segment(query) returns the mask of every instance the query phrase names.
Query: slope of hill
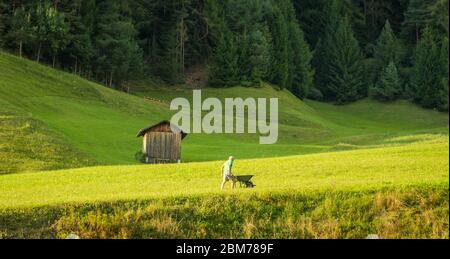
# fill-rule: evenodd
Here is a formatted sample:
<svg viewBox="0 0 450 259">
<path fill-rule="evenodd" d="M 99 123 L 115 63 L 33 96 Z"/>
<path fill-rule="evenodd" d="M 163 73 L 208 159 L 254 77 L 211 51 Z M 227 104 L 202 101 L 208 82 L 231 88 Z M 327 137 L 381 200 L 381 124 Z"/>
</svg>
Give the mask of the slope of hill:
<svg viewBox="0 0 450 259">
<path fill-rule="evenodd" d="M 260 146 L 256 135 L 220 135 L 190 134 L 183 143 L 183 160 L 197 162 L 173 165 L 135 165 L 134 154 L 142 145 L 135 135 L 140 128 L 171 117 L 168 104 L 173 98 L 182 96 L 190 98 L 192 90 L 179 87 L 141 87 L 140 82 L 130 85 L 136 95 L 125 94 L 59 71 L 5 54 L 0 52 L 0 173 L 30 172 L 26 174 L 0 175 L 0 238 L 62 238 L 73 232 L 84 238 L 362 238 L 374 232 L 385 238 L 448 238 L 448 165 L 448 114 L 423 109 L 404 101 L 383 104 L 366 99 L 343 107 L 311 101 L 302 102 L 286 91 L 277 91 L 270 87 L 255 88 L 203 89 L 204 97 L 276 97 L 280 99 L 280 139 L 277 145 Z M 220 162 L 198 162 L 225 159 L 231 153 L 239 158 L 235 166 L 235 174 L 255 174 L 256 188 L 220 192 Z M 48 172 L 60 168 L 70 169 Z"/>
<path fill-rule="evenodd" d="M 7 132 L 18 132 L 28 124 L 15 117 L 7 120 L 5 116 L 11 113 L 20 114 L 29 120 L 38 123 L 39 127 L 31 128 L 17 136 L 0 139 L 1 150 L 0 157 L 2 162 L 1 172 L 27 171 L 77 167 L 95 164 L 104 165 L 135 164 L 134 155 L 141 147 L 140 140 L 134 136 L 139 129 L 164 119 L 170 119 L 171 113 L 166 105 L 173 97 L 193 95 L 191 89 L 167 88 L 157 87 L 138 92 L 137 95 L 146 96 L 163 101 L 154 101 L 116 91 L 71 75 L 0 52 L 0 93 L 2 124 L 1 135 Z M 238 87 L 227 89 L 204 89 L 204 96 L 224 97 L 278 97 L 280 101 L 280 123 L 279 144 L 267 146 L 259 145 L 257 135 L 190 135 L 183 143 L 183 161 L 199 161 L 222 160 L 231 153 L 240 158 L 254 158 L 304 154 L 345 149 L 372 147 L 382 144 L 387 137 L 403 136 L 412 134 L 435 133 L 448 133 L 448 115 L 428 110 L 424 110 L 404 101 L 386 104 L 366 100 L 347 106 L 342 107 L 310 101 L 302 102 L 286 91 L 277 91 L 270 87 L 257 88 L 247 88 Z M 55 161 L 45 161 L 44 157 L 53 157 L 57 155 L 32 156 L 19 167 L 17 157 L 23 157 L 22 153 L 45 154 L 43 148 L 49 145 L 37 145 L 32 134 L 41 134 L 40 143 L 53 143 L 52 154 L 58 154 L 60 158 Z"/>
<path fill-rule="evenodd" d="M 251 192 L 278 192 L 302 190 L 359 190 L 423 184 L 448 183 L 448 137 L 442 136 L 431 139 L 422 139 L 421 143 L 362 150 L 358 150 L 276 158 L 241 160 L 235 163 L 234 172 L 239 175 L 246 174 L 256 175 L 254 180 L 258 187 Z M 0 186 L 6 187 L 0 190 L 0 194 L 4 199 L 0 200 L 0 208 L 54 205 L 65 203 L 82 203 L 123 200 L 141 198 L 161 198 L 177 196 L 181 197 L 186 196 L 206 194 L 220 194 L 220 162 L 194 163 L 167 165 L 105 166 L 47 172 L 39 172 L 27 174 L 13 174 L 0 177 Z M 237 192 L 247 192 L 241 189 Z M 40 185 L 44 181 L 46 185 Z"/>
<path fill-rule="evenodd" d="M 255 189 L 241 189 L 220 191 L 219 162 L 210 162 L 170 165 L 146 166 L 107 166 L 38 173 L 5 175 L 0 177 L 0 238 L 43 238 L 63 238 L 73 232 L 84 238 L 363 238 L 374 232 L 384 238 L 448 238 L 448 136 L 425 138 L 422 142 L 400 146 L 279 158 L 248 160 L 239 160 L 235 165 L 235 174 L 254 174 Z"/>
</svg>

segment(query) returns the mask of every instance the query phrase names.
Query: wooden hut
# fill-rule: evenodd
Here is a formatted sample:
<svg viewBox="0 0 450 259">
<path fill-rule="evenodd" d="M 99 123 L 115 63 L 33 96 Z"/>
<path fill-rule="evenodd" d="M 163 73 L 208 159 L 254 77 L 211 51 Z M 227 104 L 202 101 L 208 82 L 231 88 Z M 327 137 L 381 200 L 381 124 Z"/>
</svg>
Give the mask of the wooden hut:
<svg viewBox="0 0 450 259">
<path fill-rule="evenodd" d="M 137 137 L 143 137 L 143 152 L 145 155 L 147 163 L 153 164 L 176 163 L 181 161 L 181 140 L 185 138 L 188 135 L 179 128 L 175 128 L 172 131 L 171 125 L 169 121 L 163 121 L 157 124 L 140 130 Z"/>
</svg>

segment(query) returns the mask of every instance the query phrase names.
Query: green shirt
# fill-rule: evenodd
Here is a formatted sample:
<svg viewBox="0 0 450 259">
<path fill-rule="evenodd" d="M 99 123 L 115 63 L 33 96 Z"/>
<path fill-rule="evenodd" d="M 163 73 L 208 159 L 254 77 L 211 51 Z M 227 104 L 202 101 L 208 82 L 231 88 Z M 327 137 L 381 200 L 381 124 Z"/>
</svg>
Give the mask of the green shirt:
<svg viewBox="0 0 450 259">
<path fill-rule="evenodd" d="M 227 160 L 224 165 L 223 173 L 227 175 L 231 175 L 231 170 L 233 165 L 233 161 L 231 160 Z"/>
</svg>

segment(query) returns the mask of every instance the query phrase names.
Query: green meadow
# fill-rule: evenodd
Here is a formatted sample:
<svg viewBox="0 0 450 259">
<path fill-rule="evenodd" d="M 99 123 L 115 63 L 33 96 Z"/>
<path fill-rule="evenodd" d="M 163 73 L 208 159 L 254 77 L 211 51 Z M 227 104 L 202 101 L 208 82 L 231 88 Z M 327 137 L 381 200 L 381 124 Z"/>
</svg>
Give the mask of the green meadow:
<svg viewBox="0 0 450 259">
<path fill-rule="evenodd" d="M 286 91 L 278 91 L 269 85 L 259 88 L 236 87 L 223 89 L 203 89 L 203 97 L 279 97 L 279 142 L 274 145 L 258 145 L 258 135 L 238 134 L 190 134 L 182 143 L 182 164 L 168 165 L 141 165 L 133 157 L 141 147 L 141 139 L 135 137 L 139 129 L 171 117 L 169 102 L 176 97 L 191 97 L 193 90 L 182 86 L 163 87 L 147 82 L 129 82 L 131 94 L 126 94 L 50 68 L 0 52 L 0 238 L 63 238 L 73 232 L 83 238 L 364 238 L 370 234 L 377 234 L 384 238 L 448 238 L 449 153 L 448 114 L 421 108 L 407 101 L 382 103 L 367 99 L 343 106 L 298 99 Z M 220 165 L 231 154 L 236 156 L 235 175 L 254 175 L 255 189 L 220 190 Z"/>
<path fill-rule="evenodd" d="M 72 168 L 77 164 L 82 167 L 88 165 L 114 165 L 137 164 L 134 155 L 141 147 L 141 140 L 135 137 L 140 129 L 161 121 L 169 119 L 174 112 L 169 110 L 170 101 L 177 97 L 192 98 L 192 89 L 177 87 L 172 88 L 153 86 L 149 83 L 141 82 L 132 83 L 130 87 L 134 95 L 125 94 L 85 80 L 73 75 L 54 70 L 27 60 L 22 60 L 8 54 L 0 53 L 0 95 L 2 123 L 2 136 L 1 145 L 5 147 L 0 155 L 0 161 L 5 161 L 0 168 L 0 173 Z M 370 147 L 383 144 L 384 140 L 398 136 L 406 136 L 420 134 L 448 134 L 448 114 L 423 109 L 405 101 L 384 104 L 367 99 L 345 106 L 339 106 L 311 101 L 302 102 L 287 91 L 277 91 L 269 86 L 259 88 L 250 88 L 238 87 L 223 89 L 203 89 L 203 98 L 212 96 L 221 99 L 229 97 L 266 97 L 279 98 L 279 142 L 275 145 L 259 145 L 258 135 L 238 134 L 217 134 L 213 135 L 197 134 L 188 136 L 182 144 L 183 162 L 192 162 L 223 160 L 231 154 L 242 159 L 307 154 L 320 152 Z M 32 161 L 26 161 L 33 166 L 26 166 L 19 157 L 28 157 L 22 153 L 31 152 L 36 156 Z M 45 157 L 60 157 L 59 161 L 47 161 Z M 41 137 L 31 137 L 29 133 L 46 135 Z M 142 85 L 151 85 L 144 90 Z"/>
</svg>

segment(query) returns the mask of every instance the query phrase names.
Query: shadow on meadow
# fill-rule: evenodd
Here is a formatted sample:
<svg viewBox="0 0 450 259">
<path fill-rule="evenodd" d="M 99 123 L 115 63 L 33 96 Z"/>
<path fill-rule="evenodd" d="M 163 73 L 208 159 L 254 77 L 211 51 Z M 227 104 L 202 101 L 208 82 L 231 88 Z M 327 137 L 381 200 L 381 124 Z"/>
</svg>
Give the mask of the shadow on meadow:
<svg viewBox="0 0 450 259">
<path fill-rule="evenodd" d="M 397 190 L 368 191 L 360 192 L 342 192 L 328 191 L 311 194 L 269 194 L 245 196 L 241 195 L 216 195 L 208 197 L 168 198 L 160 200 L 130 201 L 84 205 L 66 205 L 28 209 L 7 210 L 0 213 L 0 238 L 65 238 L 70 234 L 75 234 L 84 239 L 152 239 L 167 238 L 171 239 L 194 238 L 310 238 L 364 238 L 371 234 L 376 234 L 383 238 L 448 238 L 448 185 L 409 187 L 407 191 Z"/>
</svg>

